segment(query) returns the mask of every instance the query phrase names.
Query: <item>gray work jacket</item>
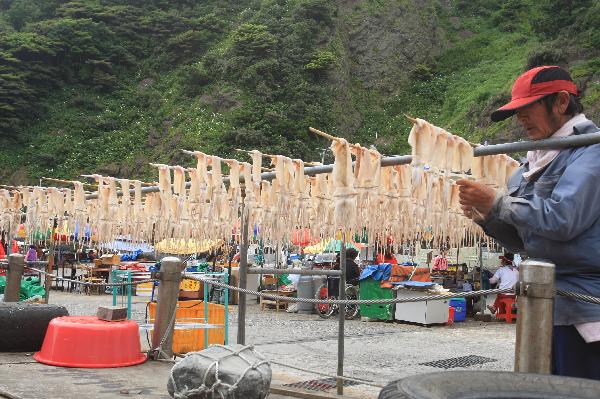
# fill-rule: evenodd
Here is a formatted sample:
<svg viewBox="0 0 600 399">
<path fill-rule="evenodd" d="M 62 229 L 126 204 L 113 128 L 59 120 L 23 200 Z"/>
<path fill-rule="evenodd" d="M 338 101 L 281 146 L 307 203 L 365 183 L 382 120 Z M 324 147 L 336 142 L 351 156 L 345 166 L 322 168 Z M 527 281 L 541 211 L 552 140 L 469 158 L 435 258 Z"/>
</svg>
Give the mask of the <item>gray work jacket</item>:
<svg viewBox="0 0 600 399">
<path fill-rule="evenodd" d="M 521 175 L 530 168 L 527 163 L 520 167 L 509 179 L 507 193 L 496 197 L 492 210 L 486 219 L 480 223 L 484 231 L 512 252 L 526 252 L 529 257 L 549 260 L 556 265 L 556 288 L 600 297 L 600 143 L 588 146 L 561 150 L 559 154 L 541 173 L 527 181 Z M 554 325 L 571 325 L 600 320 L 600 306 L 557 296 L 554 308 Z M 574 134 L 584 134 L 600 131 L 590 120 L 574 126 Z"/>
</svg>

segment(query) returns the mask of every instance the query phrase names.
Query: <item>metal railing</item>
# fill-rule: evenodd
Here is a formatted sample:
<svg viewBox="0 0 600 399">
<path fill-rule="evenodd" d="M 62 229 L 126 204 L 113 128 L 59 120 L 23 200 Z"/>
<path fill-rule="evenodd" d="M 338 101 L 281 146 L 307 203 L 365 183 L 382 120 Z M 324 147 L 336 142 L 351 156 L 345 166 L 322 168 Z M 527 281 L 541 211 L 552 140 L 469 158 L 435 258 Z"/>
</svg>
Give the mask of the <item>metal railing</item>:
<svg viewBox="0 0 600 399">
<path fill-rule="evenodd" d="M 554 289 L 555 265 L 549 262 L 535 259 L 523 261 L 519 269 L 519 281 L 514 290 L 508 289 L 483 290 L 470 292 L 433 295 L 426 295 L 417 297 L 367 300 L 341 298 L 332 300 L 307 298 L 295 298 L 264 293 L 230 285 L 211 276 L 182 273 L 183 264 L 178 258 L 164 258 L 161 264 L 161 270 L 155 278 L 117 283 L 91 283 L 61 278 L 43 270 L 33 269 L 54 279 L 65 280 L 84 285 L 124 286 L 159 280 L 161 285 L 154 326 L 154 332 L 151 348 L 156 358 L 172 357 L 172 338 L 175 322 L 180 280 L 185 278 L 203 282 L 206 299 L 208 285 L 213 285 L 239 292 L 241 298 L 247 294 L 281 301 L 345 305 L 354 304 L 386 304 L 440 300 L 461 297 L 466 298 L 487 295 L 513 292 L 518 296 L 519 312 L 517 323 L 515 350 L 515 371 L 521 372 L 547 374 L 551 373 L 551 358 L 554 297 L 558 295 L 595 304 L 600 304 L 600 298 L 574 292 Z M 17 302 L 22 272 L 25 264 L 23 255 L 11 254 L 9 258 L 5 302 Z M 354 380 L 343 375 L 344 357 L 344 311 L 339 311 L 340 319 L 338 333 L 338 363 L 337 380 L 338 394 L 343 393 L 343 380 Z M 319 270 L 308 270 L 288 269 L 287 273 L 322 272 Z M 244 320 L 240 316 L 238 326 L 244 325 Z M 245 285 L 241 279 L 239 285 Z M 343 261 L 345 251 L 341 255 Z M 265 269 L 260 269 L 266 274 Z"/>
</svg>

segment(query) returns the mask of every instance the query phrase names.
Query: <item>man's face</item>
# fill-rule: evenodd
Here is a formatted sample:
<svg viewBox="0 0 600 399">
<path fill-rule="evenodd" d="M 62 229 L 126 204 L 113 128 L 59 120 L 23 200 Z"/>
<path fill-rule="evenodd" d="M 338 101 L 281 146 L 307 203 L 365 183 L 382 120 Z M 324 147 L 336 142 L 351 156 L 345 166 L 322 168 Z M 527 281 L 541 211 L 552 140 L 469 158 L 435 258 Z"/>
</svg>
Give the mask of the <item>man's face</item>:
<svg viewBox="0 0 600 399">
<path fill-rule="evenodd" d="M 537 101 L 532 104 L 522 108 L 517 111 L 517 118 L 526 131 L 527 136 L 531 140 L 538 140 L 548 138 L 558 130 L 569 118 L 564 114 L 567 108 L 569 100 L 569 94 L 566 92 L 560 92 L 555 101 L 551 111 L 548 111 L 547 107 L 541 100 Z"/>
<path fill-rule="evenodd" d="M 547 107 L 540 101 L 538 101 L 517 111 L 517 118 L 526 131 L 527 136 L 531 140 L 538 140 L 550 137 L 560 126 L 557 121 L 557 118 L 555 114 L 548 112 Z"/>
</svg>

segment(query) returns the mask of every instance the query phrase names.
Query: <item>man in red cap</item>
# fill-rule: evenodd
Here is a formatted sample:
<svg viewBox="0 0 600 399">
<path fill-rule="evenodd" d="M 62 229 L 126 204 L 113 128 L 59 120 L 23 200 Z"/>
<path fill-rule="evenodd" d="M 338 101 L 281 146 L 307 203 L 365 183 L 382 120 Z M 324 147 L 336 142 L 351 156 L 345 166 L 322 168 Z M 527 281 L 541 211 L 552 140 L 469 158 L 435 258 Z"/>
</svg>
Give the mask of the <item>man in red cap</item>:
<svg viewBox="0 0 600 399">
<path fill-rule="evenodd" d="M 600 297 L 600 143 L 588 146 L 558 150 L 537 150 L 528 152 L 527 161 L 509 179 L 507 192 L 496 191 L 480 183 L 464 180 L 459 181 L 461 205 L 465 214 L 481 225 L 485 232 L 513 253 L 524 252 L 531 258 L 544 258 L 556 264 L 556 288 Z M 598 127 L 583 115 L 577 88 L 567 71 L 557 66 L 544 66 L 531 69 L 518 77 L 513 86 L 511 101 L 491 114 L 492 121 L 499 121 L 515 115 L 531 141 L 599 132 Z M 553 374 L 587 378 L 600 380 L 600 305 L 556 296 L 554 310 L 553 349 Z"/>
</svg>

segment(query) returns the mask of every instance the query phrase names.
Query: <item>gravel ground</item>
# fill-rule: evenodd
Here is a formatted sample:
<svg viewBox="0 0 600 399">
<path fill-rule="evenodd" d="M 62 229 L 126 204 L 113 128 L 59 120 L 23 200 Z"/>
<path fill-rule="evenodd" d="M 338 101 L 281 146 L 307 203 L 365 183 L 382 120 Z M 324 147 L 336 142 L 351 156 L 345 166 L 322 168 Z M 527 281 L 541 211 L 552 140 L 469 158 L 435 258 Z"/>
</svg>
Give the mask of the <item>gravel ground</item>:
<svg viewBox="0 0 600 399">
<path fill-rule="evenodd" d="M 486 358 L 487 362 L 457 369 L 486 370 L 512 370 L 514 359 L 515 325 L 495 322 L 487 323 L 469 321 L 448 326 L 436 326 L 430 327 L 392 322 L 367 322 L 353 320 L 346 322 L 345 333 L 346 337 L 345 344 L 344 374 L 381 383 L 411 375 L 444 370 L 424 363 L 472 355 Z M 246 342 L 253 345 L 269 359 L 303 368 L 335 375 L 337 368 L 337 319 L 324 320 L 315 315 L 294 314 L 269 310 L 261 311 L 255 301 L 250 300 L 247 313 L 246 332 Z M 108 295 L 86 295 L 51 291 L 50 302 L 66 306 L 71 315 L 94 315 L 98 306 L 112 305 L 112 297 Z M 324 377 L 279 366 L 273 366 L 281 382 L 296 382 Z M 147 298 L 133 296 L 132 315 L 135 320 L 143 320 Z M 235 342 L 237 330 L 237 306 L 230 306 L 230 342 Z M 363 386 L 346 389 L 350 393 L 356 391 L 358 395 L 375 397 L 378 389 Z M 147 347 L 145 333 L 141 333 L 143 346 Z"/>
</svg>

